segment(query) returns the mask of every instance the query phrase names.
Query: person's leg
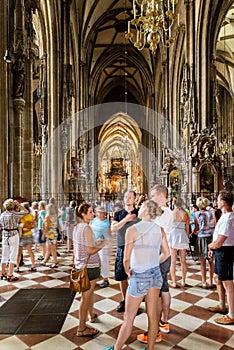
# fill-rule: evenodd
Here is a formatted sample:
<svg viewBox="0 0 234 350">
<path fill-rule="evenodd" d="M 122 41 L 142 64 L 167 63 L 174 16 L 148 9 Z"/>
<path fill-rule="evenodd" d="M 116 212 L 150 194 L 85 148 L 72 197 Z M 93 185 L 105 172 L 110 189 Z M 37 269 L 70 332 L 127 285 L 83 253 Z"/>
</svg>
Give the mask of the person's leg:
<svg viewBox="0 0 234 350">
<path fill-rule="evenodd" d="M 29 257 L 30 255 L 31 263 L 31 268 L 34 269 L 35 267 L 35 258 L 33 250 L 32 252 L 32 247 L 31 245 L 26 247 L 28 251 Z"/>
<path fill-rule="evenodd" d="M 55 263 L 57 266 L 58 261 L 57 260 L 57 248 L 56 244 L 51 244 L 51 253 L 54 261 L 54 265 Z"/>
<path fill-rule="evenodd" d="M 168 323 L 169 314 L 171 301 L 171 298 L 169 290 L 168 279 L 168 274 L 170 270 L 171 261 L 171 257 L 168 258 L 168 259 L 161 264 L 160 263 L 160 268 L 163 280 L 163 284 L 161 288 L 161 298 L 162 308 L 161 321 L 163 321 L 163 323 Z M 169 333 L 169 327 L 167 324 L 167 329 L 163 331 Z M 162 329 L 161 325 L 160 324 L 160 329 Z"/>
<path fill-rule="evenodd" d="M 228 313 L 231 318 L 234 318 L 234 284 L 232 280 L 225 280 L 227 281 L 222 281 L 224 287 L 226 292 L 227 298 L 228 309 L 229 311 Z"/>
<path fill-rule="evenodd" d="M 177 250 L 173 248 L 170 248 L 171 258 L 171 262 L 170 271 L 172 282 L 172 287 L 176 287 L 176 268 L 177 254 Z"/>
<path fill-rule="evenodd" d="M 143 298 L 144 297 L 134 297 L 126 293 L 126 299 L 125 308 L 124 321 L 120 329 L 116 343 L 114 347 L 115 350 L 121 350 L 123 346 L 131 334 L 132 330 L 133 323 L 138 310 L 140 304 Z"/>
<path fill-rule="evenodd" d="M 212 258 L 208 260 L 209 266 L 209 286 L 211 286 L 212 288 L 213 284 L 214 270 L 214 265 L 213 258 Z"/>
<path fill-rule="evenodd" d="M 19 236 L 17 233 L 17 235 L 10 237 L 9 237 L 10 255 L 10 261 L 8 271 L 8 276 L 12 276 L 13 274 L 14 267 L 17 263 L 18 252 L 19 248 Z"/>
<path fill-rule="evenodd" d="M 79 325 L 77 331 L 82 333 L 86 328 L 86 322 L 88 315 L 88 311 L 90 308 L 90 301 L 93 300 L 93 294 L 96 283 L 96 279 L 90 281 L 91 286 L 90 289 L 82 293 L 79 311 Z"/>
<path fill-rule="evenodd" d="M 206 287 L 206 259 L 202 257 L 203 258 L 199 258 L 200 262 L 201 269 L 202 285 L 204 287 Z"/>
<path fill-rule="evenodd" d="M 125 300 L 127 288 L 128 288 L 128 280 L 122 280 L 124 281 L 120 281 L 120 287 L 122 295 L 123 300 Z"/>
<path fill-rule="evenodd" d="M 17 264 L 16 265 L 17 269 L 19 269 L 21 258 L 22 253 L 23 249 L 23 247 L 19 246 L 17 260 Z"/>
<path fill-rule="evenodd" d="M 46 241 L 46 250 L 45 254 L 44 259 L 42 262 L 42 264 L 46 263 L 49 259 L 50 258 L 51 250 L 51 244 L 48 238 Z"/>
<path fill-rule="evenodd" d="M 99 252 L 99 255 L 101 263 L 101 276 L 102 276 L 104 280 L 108 281 L 110 274 L 109 254 L 109 247 L 107 246 L 103 247 Z"/>
<path fill-rule="evenodd" d="M 148 292 L 145 301 L 146 299 L 146 305 L 148 305 L 147 309 L 148 323 L 148 350 L 153 350 L 155 345 L 155 340 L 157 336 L 159 327 L 159 313 L 157 312 L 158 306 L 158 302 L 160 290 L 155 288 L 150 288 Z"/>
<path fill-rule="evenodd" d="M 179 251 L 180 260 L 182 276 L 182 281 L 181 286 L 184 287 L 186 282 L 187 267 L 186 258 L 186 250 L 184 249 L 180 250 Z"/>
<path fill-rule="evenodd" d="M 162 304 L 162 311 L 161 320 L 165 323 L 167 323 L 169 318 L 170 307 L 171 301 L 171 297 L 169 292 L 161 292 Z"/>
</svg>

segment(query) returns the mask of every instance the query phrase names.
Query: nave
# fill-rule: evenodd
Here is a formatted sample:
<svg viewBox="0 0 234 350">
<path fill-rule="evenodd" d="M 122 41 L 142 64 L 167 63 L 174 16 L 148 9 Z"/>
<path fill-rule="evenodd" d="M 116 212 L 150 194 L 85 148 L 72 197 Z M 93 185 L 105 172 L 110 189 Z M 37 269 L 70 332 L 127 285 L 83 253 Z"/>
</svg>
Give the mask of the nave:
<svg viewBox="0 0 234 350">
<path fill-rule="evenodd" d="M 184 290 L 178 287 L 170 289 L 172 299 L 169 323 L 172 331 L 168 334 L 163 334 L 162 342 L 155 344 L 155 349 L 162 350 L 177 349 L 202 350 L 229 350 L 234 349 L 234 325 L 224 326 L 216 324 L 213 320 L 218 316 L 208 311 L 207 307 L 216 305 L 218 298 L 216 289 L 201 289 L 200 284 L 200 265 L 188 255 L 187 260 L 188 265 L 187 284 Z M 55 350 L 101 350 L 105 347 L 110 346 L 114 343 L 124 316 L 115 310 L 121 298 L 119 284 L 113 278 L 113 272 L 115 248 L 114 246 L 110 260 L 111 270 L 110 287 L 101 289 L 97 283 L 94 295 L 94 302 L 95 312 L 98 316 L 92 325 L 101 332 L 94 338 L 76 338 L 76 330 L 79 322 L 78 315 L 80 296 L 76 294 L 67 316 L 59 334 L 20 334 L 14 335 L 0 334 L 0 350 L 42 350 L 46 349 Z M 50 260 L 46 266 L 39 266 L 41 261 L 37 260 L 37 272 L 29 272 L 30 264 L 29 257 L 24 252 L 24 264 L 20 269 L 21 273 L 13 273 L 20 279 L 15 282 L 0 281 L 0 306 L 4 305 L 19 289 L 56 288 L 69 288 L 69 275 L 72 264 L 72 254 L 65 253 L 66 246 L 62 243 L 58 248 L 59 255 L 59 267 L 55 269 L 49 268 Z M 145 310 L 142 302 L 139 314 L 136 317 L 132 334 L 125 349 L 141 350 L 145 345 L 140 343 L 136 339 L 137 334 L 144 332 L 147 326 Z M 40 252 L 35 252 L 36 259 L 40 256 Z M 180 276 L 179 265 L 177 275 Z M 178 276 L 178 286 L 181 280 Z"/>
</svg>

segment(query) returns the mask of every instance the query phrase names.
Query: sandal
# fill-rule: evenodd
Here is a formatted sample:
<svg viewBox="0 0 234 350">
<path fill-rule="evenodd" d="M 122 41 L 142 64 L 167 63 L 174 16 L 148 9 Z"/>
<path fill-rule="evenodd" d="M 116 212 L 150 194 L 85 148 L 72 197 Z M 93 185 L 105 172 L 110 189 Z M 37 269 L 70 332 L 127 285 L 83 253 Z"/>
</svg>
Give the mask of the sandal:
<svg viewBox="0 0 234 350">
<path fill-rule="evenodd" d="M 2 274 L 1 276 L 1 280 L 7 279 L 7 274 Z"/>
<path fill-rule="evenodd" d="M 52 268 L 58 268 L 58 264 L 53 264 L 48 267 Z"/>
<path fill-rule="evenodd" d="M 7 281 L 10 282 L 17 281 L 18 279 L 18 277 L 11 275 L 12 276 L 7 276 Z"/>
<path fill-rule="evenodd" d="M 174 281 L 171 285 L 172 288 L 177 288 L 177 285 Z"/>
<path fill-rule="evenodd" d="M 37 268 L 36 267 L 32 267 L 27 271 L 32 272 L 36 272 L 37 270 Z"/>
<path fill-rule="evenodd" d="M 202 283 L 201 287 L 204 289 L 208 289 L 208 285 L 205 281 L 205 283 Z"/>
<path fill-rule="evenodd" d="M 91 337 L 96 335 L 100 332 L 96 329 L 87 327 L 82 331 L 80 331 L 78 330 L 76 335 L 78 336 L 76 337 Z"/>
<path fill-rule="evenodd" d="M 97 318 L 97 314 L 95 312 L 92 317 L 90 315 L 89 317 L 89 321 L 90 323 L 94 323 L 95 322 L 95 318 Z"/>
</svg>

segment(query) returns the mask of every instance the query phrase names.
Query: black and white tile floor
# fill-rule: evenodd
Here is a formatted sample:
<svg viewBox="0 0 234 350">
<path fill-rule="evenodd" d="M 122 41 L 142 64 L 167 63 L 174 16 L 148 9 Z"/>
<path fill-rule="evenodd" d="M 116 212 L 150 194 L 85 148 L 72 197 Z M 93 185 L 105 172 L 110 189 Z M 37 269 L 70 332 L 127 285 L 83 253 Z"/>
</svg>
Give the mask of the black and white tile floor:
<svg viewBox="0 0 234 350">
<path fill-rule="evenodd" d="M 216 324 L 213 320 L 218 316 L 208 311 L 206 307 L 216 305 L 218 298 L 216 290 L 203 289 L 199 287 L 200 281 L 200 267 L 198 262 L 194 262 L 192 258 L 187 257 L 188 264 L 187 285 L 184 289 L 179 288 L 171 289 L 172 298 L 169 324 L 172 332 L 163 335 L 163 342 L 155 344 L 155 349 L 162 350 L 176 349 L 203 350 L 227 350 L 234 349 L 234 325 L 224 326 Z M 78 315 L 80 300 L 80 295 L 76 294 L 66 319 L 59 334 L 0 335 L 0 350 L 42 350 L 46 349 L 53 350 L 100 350 L 115 343 L 124 315 L 115 311 L 116 307 L 121 299 L 119 284 L 113 279 L 114 249 L 110 260 L 112 275 L 109 287 L 101 289 L 98 283 L 95 290 L 94 301 L 95 312 L 98 316 L 93 326 L 101 332 L 93 339 L 76 337 L 76 330 L 79 322 Z M 52 269 L 46 266 L 40 266 L 38 260 L 37 272 L 29 272 L 29 259 L 25 253 L 24 260 L 25 264 L 21 269 L 21 273 L 15 273 L 20 280 L 14 282 L 0 281 L 0 307 L 15 294 L 19 288 L 69 288 L 69 274 L 72 263 L 72 254 L 65 254 L 65 245 L 61 244 L 58 250 L 60 254 L 58 268 Z M 144 312 L 144 302 L 141 306 L 142 312 L 136 317 L 132 334 L 124 349 L 133 349 L 137 350 L 143 347 L 136 339 L 136 335 L 145 331 L 147 327 L 146 316 Z M 178 276 L 180 276 L 179 265 L 178 267 Z M 37 259 L 40 253 L 35 253 Z"/>
</svg>

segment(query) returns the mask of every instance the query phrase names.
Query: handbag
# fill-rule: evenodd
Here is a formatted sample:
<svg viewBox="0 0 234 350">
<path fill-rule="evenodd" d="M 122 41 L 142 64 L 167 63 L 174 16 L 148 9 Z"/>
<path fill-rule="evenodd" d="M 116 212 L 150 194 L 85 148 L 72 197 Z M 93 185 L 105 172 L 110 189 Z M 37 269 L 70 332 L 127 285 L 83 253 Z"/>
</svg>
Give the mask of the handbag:
<svg viewBox="0 0 234 350">
<path fill-rule="evenodd" d="M 83 269 L 79 269 L 77 270 L 73 264 L 73 267 L 70 274 L 70 290 L 73 292 L 83 292 L 89 290 L 91 286 L 88 274 L 87 265 L 89 259 L 89 255 L 86 262 L 86 263 Z"/>
<path fill-rule="evenodd" d="M 192 233 L 191 233 L 189 238 L 189 242 L 190 246 L 196 246 L 197 236 L 196 234 Z"/>
</svg>

